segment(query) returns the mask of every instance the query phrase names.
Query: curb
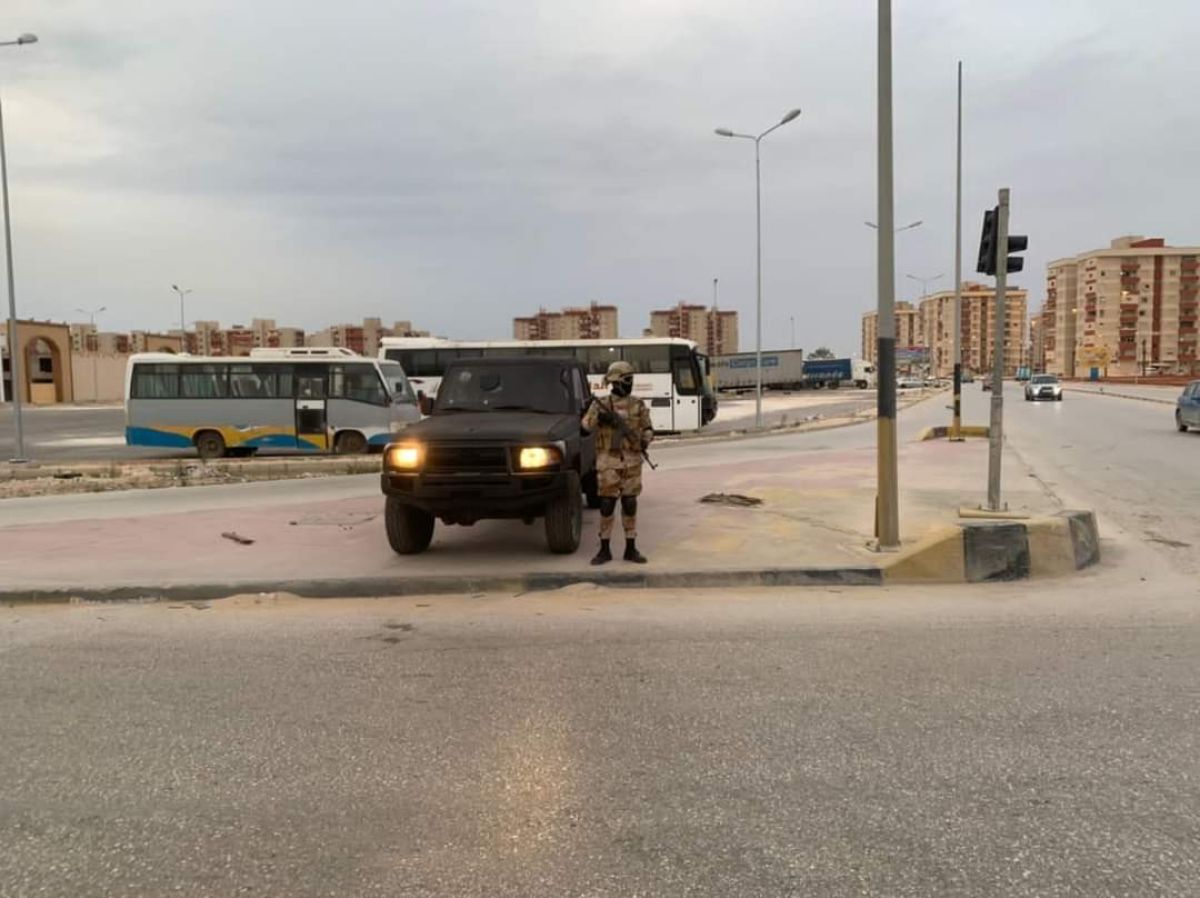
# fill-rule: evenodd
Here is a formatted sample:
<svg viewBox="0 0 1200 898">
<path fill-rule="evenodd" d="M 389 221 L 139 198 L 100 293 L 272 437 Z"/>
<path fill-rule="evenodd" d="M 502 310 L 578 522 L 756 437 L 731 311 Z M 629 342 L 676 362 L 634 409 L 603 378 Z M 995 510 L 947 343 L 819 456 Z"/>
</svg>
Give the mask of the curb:
<svg viewBox="0 0 1200 898">
<path fill-rule="evenodd" d="M 937 439 L 948 439 L 952 427 L 944 425 L 938 425 L 924 429 L 917 437 L 917 441 L 927 441 Z M 965 438 L 988 438 L 990 434 L 990 427 L 985 425 L 962 425 L 960 429 L 960 435 Z"/>
<path fill-rule="evenodd" d="M 944 527 L 878 565 L 837 568 L 776 568 L 706 571 L 583 571 L 474 576 L 466 575 L 238 581 L 185 584 L 136 585 L 107 588 L 67 588 L 0 591 L 0 604 L 141 601 L 205 601 L 242 593 L 285 592 L 308 598 L 350 598 L 503 592 L 518 594 L 557 590 L 580 583 L 612 588 L 677 589 L 824 586 L 879 586 L 914 583 L 979 583 L 1065 575 L 1097 564 L 1100 558 L 1099 536 L 1094 515 L 1091 511 L 1064 511 L 1054 516 L 1018 522 L 970 521 Z"/>
<path fill-rule="evenodd" d="M 94 589 L 45 589 L 0 591 L 0 604 L 147 601 L 198 601 L 216 599 L 242 593 L 286 592 L 308 598 L 355 598 L 496 592 L 526 593 L 557 590 L 576 584 L 590 584 L 602 587 L 660 589 L 758 587 L 767 586 L 878 586 L 884 582 L 879 568 L 866 566 L 859 568 L 771 568 L 754 570 L 634 572 L 612 571 L 551 572 L 487 576 L 459 576 L 395 577 L 241 581 L 198 584 L 131 586 Z"/>
<path fill-rule="evenodd" d="M 1100 561 L 1099 534 L 1094 512 L 1068 509 L 1053 516 L 1020 521 L 965 521 L 943 528 L 890 560 L 882 569 L 884 583 L 937 583 L 956 582 L 977 583 L 1061 576 L 1093 566 Z"/>
<path fill-rule="evenodd" d="M 256 461 L 237 460 L 203 461 L 193 458 L 172 460 L 92 462 L 77 464 L 46 464 L 0 465 L 0 482 L 48 479 L 73 479 L 107 481 L 138 474 L 177 481 L 212 478 L 219 482 L 220 478 L 243 481 L 293 479 L 307 474 L 338 475 L 377 473 L 381 470 L 381 459 L 377 456 L 331 457 L 318 459 L 293 457 L 267 458 Z"/>
<path fill-rule="evenodd" d="M 1176 400 L 1158 398 L 1100 390 L 1084 389 L 1076 387 L 1064 386 L 1065 390 L 1081 394 L 1101 396 L 1126 399 L 1164 405 L 1175 406 Z"/>
<path fill-rule="evenodd" d="M 799 422 L 756 430 L 734 430 L 711 433 L 700 432 L 697 436 L 672 436 L 655 440 L 656 449 L 665 450 L 671 447 L 699 445 L 710 443 L 749 440 L 850 427 L 876 420 L 877 414 L 875 407 L 855 414 Z M 898 410 L 902 411 L 933 398 L 944 392 L 945 387 L 899 403 Z"/>
</svg>

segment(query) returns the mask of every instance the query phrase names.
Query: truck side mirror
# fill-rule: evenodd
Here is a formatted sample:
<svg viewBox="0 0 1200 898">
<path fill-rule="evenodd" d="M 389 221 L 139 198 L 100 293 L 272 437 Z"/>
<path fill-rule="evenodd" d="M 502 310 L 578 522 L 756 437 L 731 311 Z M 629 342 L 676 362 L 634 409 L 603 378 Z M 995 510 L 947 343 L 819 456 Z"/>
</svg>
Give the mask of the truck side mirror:
<svg viewBox="0 0 1200 898">
<path fill-rule="evenodd" d="M 434 400 L 422 391 L 418 392 L 418 403 L 422 416 L 428 416 L 433 414 L 434 406 Z"/>
</svg>

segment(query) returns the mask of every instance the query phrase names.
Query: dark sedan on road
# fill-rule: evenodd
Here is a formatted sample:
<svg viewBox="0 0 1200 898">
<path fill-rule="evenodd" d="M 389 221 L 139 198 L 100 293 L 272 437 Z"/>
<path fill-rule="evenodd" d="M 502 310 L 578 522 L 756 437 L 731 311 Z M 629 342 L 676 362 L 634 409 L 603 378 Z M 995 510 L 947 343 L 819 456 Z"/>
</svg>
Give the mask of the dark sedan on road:
<svg viewBox="0 0 1200 898">
<path fill-rule="evenodd" d="M 1200 429 L 1200 379 L 1187 385 L 1177 400 L 1177 405 L 1175 413 L 1176 428 L 1181 432 L 1186 432 L 1190 426 Z"/>
</svg>

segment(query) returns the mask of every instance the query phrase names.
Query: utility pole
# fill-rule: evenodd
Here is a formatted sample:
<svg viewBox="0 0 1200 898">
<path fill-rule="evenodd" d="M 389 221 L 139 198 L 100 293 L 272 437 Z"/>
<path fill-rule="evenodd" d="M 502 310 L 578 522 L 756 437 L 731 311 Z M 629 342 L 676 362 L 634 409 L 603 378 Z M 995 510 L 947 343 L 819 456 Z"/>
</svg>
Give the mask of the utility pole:
<svg viewBox="0 0 1200 898">
<path fill-rule="evenodd" d="M 962 362 L 962 296 L 961 292 L 962 276 L 961 264 L 962 242 L 962 61 L 957 64 L 957 118 L 956 141 L 956 188 L 955 211 L 955 290 L 953 318 L 953 408 L 950 441 L 964 441 L 961 434 Z"/>
<path fill-rule="evenodd" d="M 999 201 L 997 217 L 995 270 L 996 286 L 994 317 L 994 343 L 989 438 L 988 494 L 988 511 L 1003 511 L 1000 498 L 1003 430 L 1003 388 L 1006 324 L 1006 302 L 1008 259 L 1008 236 L 1010 192 L 1007 187 L 999 190 Z"/>
<path fill-rule="evenodd" d="M 877 467 L 876 536 L 879 550 L 893 550 L 900 545 L 896 416 L 896 336 L 894 306 L 894 238 L 892 79 L 892 27 L 891 0 L 878 0 L 877 29 L 877 320 Z"/>
</svg>

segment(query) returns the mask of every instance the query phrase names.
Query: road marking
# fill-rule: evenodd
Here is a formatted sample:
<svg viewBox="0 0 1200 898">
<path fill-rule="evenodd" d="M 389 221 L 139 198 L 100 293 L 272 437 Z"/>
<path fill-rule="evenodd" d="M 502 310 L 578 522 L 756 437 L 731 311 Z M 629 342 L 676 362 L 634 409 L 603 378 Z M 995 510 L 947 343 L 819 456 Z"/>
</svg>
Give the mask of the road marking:
<svg viewBox="0 0 1200 898">
<path fill-rule="evenodd" d="M 36 445 L 47 447 L 92 447 L 115 446 L 124 446 L 126 442 L 124 436 L 99 436 L 93 437 L 61 438 L 53 440 L 35 441 Z"/>
</svg>

